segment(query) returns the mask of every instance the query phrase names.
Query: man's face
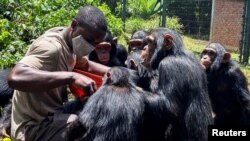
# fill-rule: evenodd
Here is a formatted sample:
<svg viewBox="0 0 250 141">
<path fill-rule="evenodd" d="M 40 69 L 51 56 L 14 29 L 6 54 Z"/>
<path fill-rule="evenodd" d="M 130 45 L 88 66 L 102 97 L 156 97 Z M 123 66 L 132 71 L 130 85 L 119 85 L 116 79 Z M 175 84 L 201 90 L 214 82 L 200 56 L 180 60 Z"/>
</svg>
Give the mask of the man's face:
<svg viewBox="0 0 250 141">
<path fill-rule="evenodd" d="M 76 26 L 78 27 L 74 27 L 77 29 L 73 32 L 72 33 L 72 38 L 76 37 L 77 36 L 82 35 L 83 38 L 89 43 L 94 46 L 95 46 L 101 42 L 102 42 L 106 32 L 105 31 L 97 30 L 95 29 L 90 32 L 90 31 L 79 26 Z"/>
<path fill-rule="evenodd" d="M 74 22 L 72 27 L 71 38 L 72 45 L 73 51 L 76 55 L 78 57 L 86 56 L 87 55 L 92 51 L 94 50 L 95 45 L 96 45 L 103 41 L 104 37 L 106 32 L 99 30 L 93 30 L 95 29 L 89 30 L 91 29 L 81 27 L 76 24 Z"/>
</svg>

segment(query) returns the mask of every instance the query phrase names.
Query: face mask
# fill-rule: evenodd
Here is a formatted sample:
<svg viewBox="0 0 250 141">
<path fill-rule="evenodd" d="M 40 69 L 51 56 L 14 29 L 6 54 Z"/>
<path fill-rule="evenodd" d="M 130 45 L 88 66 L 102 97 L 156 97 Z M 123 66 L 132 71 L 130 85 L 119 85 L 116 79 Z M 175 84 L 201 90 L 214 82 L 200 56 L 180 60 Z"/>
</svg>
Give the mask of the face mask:
<svg viewBox="0 0 250 141">
<path fill-rule="evenodd" d="M 78 57 L 86 56 L 87 55 L 92 51 L 94 50 L 94 46 L 89 43 L 80 35 L 72 39 L 73 51 L 77 56 Z"/>
</svg>

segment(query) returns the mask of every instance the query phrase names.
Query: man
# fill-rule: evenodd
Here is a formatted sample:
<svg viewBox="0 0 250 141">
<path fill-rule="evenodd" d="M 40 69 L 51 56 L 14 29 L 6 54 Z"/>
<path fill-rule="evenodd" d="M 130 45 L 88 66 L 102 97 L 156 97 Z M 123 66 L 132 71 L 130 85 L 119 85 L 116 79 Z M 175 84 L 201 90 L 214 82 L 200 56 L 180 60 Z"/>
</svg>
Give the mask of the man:
<svg viewBox="0 0 250 141">
<path fill-rule="evenodd" d="M 11 121 L 11 136 L 13 141 L 38 141 L 36 140 L 46 141 L 50 140 L 52 141 L 63 140 L 62 133 L 68 125 L 78 118 L 73 111 L 64 110 L 63 103 L 63 97 L 66 93 L 66 85 L 71 83 L 86 90 L 87 93 L 91 94 L 95 92 L 96 88 L 93 80 L 77 73 L 72 72 L 72 68 L 81 68 L 96 73 L 103 74 L 110 68 L 86 60 L 84 56 L 90 53 L 94 48 L 93 46 L 101 42 L 103 39 L 107 30 L 107 26 L 105 18 L 102 12 L 97 8 L 90 6 L 86 6 L 79 11 L 69 27 L 65 28 L 58 27 L 49 30 L 33 42 L 30 46 L 24 58 L 14 67 L 9 76 L 8 80 L 10 87 L 15 89 L 12 102 L 13 102 Z"/>
</svg>

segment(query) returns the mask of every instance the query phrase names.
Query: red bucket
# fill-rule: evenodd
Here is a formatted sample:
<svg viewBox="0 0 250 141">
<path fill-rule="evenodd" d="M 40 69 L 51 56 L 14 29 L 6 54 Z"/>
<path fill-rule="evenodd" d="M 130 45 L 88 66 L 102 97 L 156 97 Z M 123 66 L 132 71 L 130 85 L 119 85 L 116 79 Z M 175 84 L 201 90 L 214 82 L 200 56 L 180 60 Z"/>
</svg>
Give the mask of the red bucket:
<svg viewBox="0 0 250 141">
<path fill-rule="evenodd" d="M 74 69 L 73 72 L 79 73 L 88 77 L 94 80 L 96 84 L 97 90 L 102 84 L 102 76 L 90 73 L 82 70 L 76 69 Z M 71 93 L 78 98 L 83 97 L 85 94 L 83 89 L 77 87 L 71 83 L 69 86 Z"/>
</svg>

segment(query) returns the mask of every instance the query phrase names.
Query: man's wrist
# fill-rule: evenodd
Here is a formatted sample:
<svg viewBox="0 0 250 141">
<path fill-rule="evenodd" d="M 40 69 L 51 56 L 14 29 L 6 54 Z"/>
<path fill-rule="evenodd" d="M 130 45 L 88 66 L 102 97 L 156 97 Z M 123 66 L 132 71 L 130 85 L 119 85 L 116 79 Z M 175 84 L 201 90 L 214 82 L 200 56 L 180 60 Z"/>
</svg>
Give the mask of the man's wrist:
<svg viewBox="0 0 250 141">
<path fill-rule="evenodd" d="M 70 74 L 69 72 L 69 77 L 67 83 L 68 84 L 72 83 L 73 79 L 73 72 L 71 72 Z"/>
</svg>

